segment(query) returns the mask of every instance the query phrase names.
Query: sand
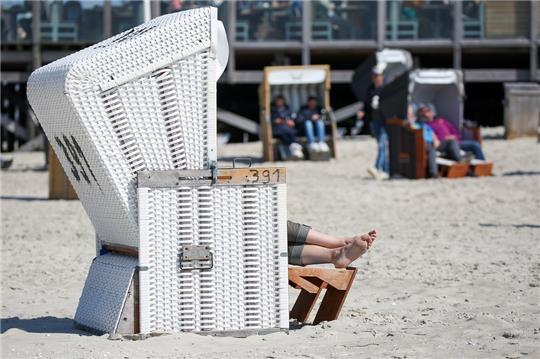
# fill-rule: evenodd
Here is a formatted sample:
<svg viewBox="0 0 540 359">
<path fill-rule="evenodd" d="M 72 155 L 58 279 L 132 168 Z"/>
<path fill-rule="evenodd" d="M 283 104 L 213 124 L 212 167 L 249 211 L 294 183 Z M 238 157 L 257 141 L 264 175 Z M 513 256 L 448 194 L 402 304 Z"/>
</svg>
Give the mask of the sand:
<svg viewBox="0 0 540 359">
<path fill-rule="evenodd" d="M 327 163 L 296 162 L 283 164 L 288 168 L 288 202 L 289 218 L 309 224 L 320 230 L 346 235 L 377 228 L 381 236 L 369 252 L 354 263 L 360 270 L 339 320 L 280 333 L 241 339 L 204 337 L 192 334 L 175 334 L 139 341 L 111 340 L 106 336 L 93 336 L 74 329 L 72 320 L 88 269 L 95 252 L 93 228 L 78 201 L 47 201 L 47 173 L 34 170 L 44 162 L 40 153 L 17 154 L 12 169 L 2 172 L 2 260 L 1 264 L 2 318 L 2 358 L 177 358 L 304 358 L 507 357 L 540 357 L 540 145 L 533 139 L 502 140 L 497 128 L 488 132 L 484 144 L 486 155 L 496 163 L 494 177 L 453 180 L 396 180 L 380 182 L 368 179 L 366 169 L 374 158 L 375 142 L 368 137 L 339 141 L 340 160 Z M 260 143 L 226 145 L 221 148 L 221 156 L 260 156 Z"/>
</svg>

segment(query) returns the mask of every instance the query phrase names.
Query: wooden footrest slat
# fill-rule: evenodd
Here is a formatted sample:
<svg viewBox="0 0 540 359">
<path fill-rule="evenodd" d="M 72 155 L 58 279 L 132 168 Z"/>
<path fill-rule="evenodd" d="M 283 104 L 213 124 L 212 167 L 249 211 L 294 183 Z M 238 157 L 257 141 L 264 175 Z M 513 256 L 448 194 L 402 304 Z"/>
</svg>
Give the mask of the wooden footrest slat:
<svg viewBox="0 0 540 359">
<path fill-rule="evenodd" d="M 290 317 L 304 324 L 308 319 L 310 314 L 317 300 L 325 288 L 326 292 L 313 322 L 313 324 L 317 324 L 323 321 L 329 321 L 337 319 L 351 287 L 357 272 L 357 268 L 336 269 L 309 267 L 289 267 L 289 284 L 296 288 L 300 288 L 301 291 L 290 313 Z"/>
<path fill-rule="evenodd" d="M 490 162 L 486 162 L 484 163 L 471 163 L 471 165 L 470 165 L 473 176 L 477 177 L 490 176 L 492 175 L 493 165 L 494 164 Z"/>
</svg>

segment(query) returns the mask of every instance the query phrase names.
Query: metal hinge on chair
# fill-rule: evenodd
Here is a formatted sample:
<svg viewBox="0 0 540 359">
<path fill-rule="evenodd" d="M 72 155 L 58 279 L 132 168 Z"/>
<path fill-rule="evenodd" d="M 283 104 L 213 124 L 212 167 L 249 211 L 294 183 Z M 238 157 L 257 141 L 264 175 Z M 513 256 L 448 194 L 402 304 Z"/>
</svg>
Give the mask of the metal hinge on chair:
<svg viewBox="0 0 540 359">
<path fill-rule="evenodd" d="M 184 270 L 205 269 L 213 269 L 213 255 L 211 251 L 209 246 L 201 245 L 186 245 L 182 246 L 180 256 L 180 269 Z"/>
</svg>

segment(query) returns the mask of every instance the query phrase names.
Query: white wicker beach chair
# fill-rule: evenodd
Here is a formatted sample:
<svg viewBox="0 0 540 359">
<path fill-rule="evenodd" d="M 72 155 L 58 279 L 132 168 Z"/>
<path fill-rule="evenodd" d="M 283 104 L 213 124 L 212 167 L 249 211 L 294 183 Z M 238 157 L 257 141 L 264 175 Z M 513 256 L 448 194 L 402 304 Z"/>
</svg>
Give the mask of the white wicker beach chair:
<svg viewBox="0 0 540 359">
<path fill-rule="evenodd" d="M 91 266 L 75 316 L 76 326 L 93 332 L 129 334 L 172 331 L 229 332 L 238 335 L 288 329 L 285 169 L 281 168 L 218 169 L 214 166 L 216 158 L 216 83 L 227 62 L 228 50 L 224 29 L 214 8 L 202 8 L 161 17 L 37 70 L 29 80 L 29 99 L 48 137 L 94 226 L 98 236 L 98 255 Z"/>
<path fill-rule="evenodd" d="M 96 230 L 101 241 L 132 246 L 138 246 L 136 174 L 140 170 L 196 169 L 208 168 L 210 162 L 216 159 L 216 83 L 228 60 L 228 47 L 223 25 L 217 19 L 216 8 L 201 8 L 160 17 L 36 70 L 28 80 L 28 98 Z"/>
</svg>

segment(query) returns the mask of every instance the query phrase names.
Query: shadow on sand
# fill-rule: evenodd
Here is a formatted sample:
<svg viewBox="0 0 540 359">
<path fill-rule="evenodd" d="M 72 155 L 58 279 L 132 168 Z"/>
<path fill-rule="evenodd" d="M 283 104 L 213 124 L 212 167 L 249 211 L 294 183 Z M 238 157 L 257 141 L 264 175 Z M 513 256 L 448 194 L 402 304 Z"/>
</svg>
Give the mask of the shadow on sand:
<svg viewBox="0 0 540 359">
<path fill-rule="evenodd" d="M 27 319 L 22 319 L 18 317 L 2 318 L 0 323 L 0 332 L 2 334 L 11 329 L 17 329 L 31 333 L 58 333 L 84 335 L 87 336 L 92 334 L 76 329 L 75 327 L 73 319 L 67 318 L 61 318 L 48 316 L 46 317 L 42 317 Z"/>
<path fill-rule="evenodd" d="M 0 200 L 11 200 L 26 201 L 30 202 L 37 201 L 47 201 L 51 200 L 45 197 L 22 196 L 12 196 L 8 195 L 6 196 L 0 196 Z"/>
<path fill-rule="evenodd" d="M 484 223 L 480 223 L 478 224 L 482 227 L 513 227 L 517 229 L 524 228 L 531 228 L 535 229 L 540 228 L 540 225 L 536 224 L 502 224 Z"/>
<path fill-rule="evenodd" d="M 504 176 L 536 176 L 540 175 L 540 171 L 522 171 L 518 170 L 518 171 L 507 172 L 502 174 Z"/>
</svg>

